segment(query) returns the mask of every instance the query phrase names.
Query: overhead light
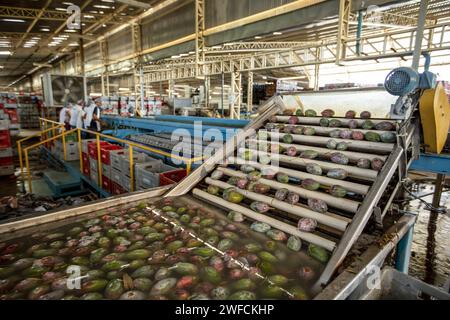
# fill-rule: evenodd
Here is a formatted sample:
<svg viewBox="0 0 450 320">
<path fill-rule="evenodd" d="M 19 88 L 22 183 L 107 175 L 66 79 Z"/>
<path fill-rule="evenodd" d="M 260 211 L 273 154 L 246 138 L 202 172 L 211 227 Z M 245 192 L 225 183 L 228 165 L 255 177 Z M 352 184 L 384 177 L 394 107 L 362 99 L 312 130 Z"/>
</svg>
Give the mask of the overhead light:
<svg viewBox="0 0 450 320">
<path fill-rule="evenodd" d="M 74 42 L 75 43 L 71 43 L 68 45 L 72 47 L 79 46 L 79 44 Z"/>
<path fill-rule="evenodd" d="M 95 17 L 91 15 L 84 15 L 84 18 L 90 19 L 94 19 Z"/>
<path fill-rule="evenodd" d="M 75 5 L 73 3 L 69 2 L 62 2 L 62 4 L 69 6 Z"/>
<path fill-rule="evenodd" d="M 40 37 L 33 37 L 30 39 L 35 40 L 39 40 L 42 38 Z"/>
<path fill-rule="evenodd" d="M 62 8 L 58 7 L 59 8 L 55 8 L 55 10 L 60 11 L 67 12 L 67 9 L 66 8 Z"/>
<path fill-rule="evenodd" d="M 108 3 L 113 3 L 116 1 L 114 0 L 101 0 L 101 2 Z"/>
<path fill-rule="evenodd" d="M 127 16 L 127 14 L 123 12 L 121 13 L 120 14 L 120 15 L 125 16 Z"/>
<path fill-rule="evenodd" d="M 111 9 L 111 7 L 106 5 L 94 5 L 93 7 L 101 9 Z"/>
<path fill-rule="evenodd" d="M 0 69 L 3 69 L 5 67 L 1 65 L 0 64 Z"/>
<path fill-rule="evenodd" d="M 12 55 L 12 52 L 10 51 L 0 51 L 0 55 Z"/>
<path fill-rule="evenodd" d="M 99 14 L 104 14 L 104 11 L 99 11 Z"/>
<path fill-rule="evenodd" d="M 49 32 L 51 30 L 47 28 L 41 28 L 40 31 L 47 32 Z"/>
<path fill-rule="evenodd" d="M 256 36 L 253 38 L 258 40 L 263 38 L 260 36 Z"/>
<path fill-rule="evenodd" d="M 96 14 L 99 12 L 95 10 L 92 10 L 88 12 L 90 12 L 91 13 Z"/>
<path fill-rule="evenodd" d="M 108 25 L 104 24 L 103 23 L 102 27 L 106 27 Z"/>
<path fill-rule="evenodd" d="M 284 33 L 280 32 L 273 32 L 273 35 L 281 35 Z"/>
<path fill-rule="evenodd" d="M 12 46 L 9 44 L 1 44 L 0 42 L 0 48 L 9 48 Z"/>
<path fill-rule="evenodd" d="M 78 30 L 71 29 L 67 29 L 63 32 L 72 33 L 78 32 L 76 31 Z"/>
<path fill-rule="evenodd" d="M 20 19 L 16 19 L 4 18 L 6 19 L 2 19 L 2 21 L 9 22 L 25 23 L 27 21 Z"/>
</svg>

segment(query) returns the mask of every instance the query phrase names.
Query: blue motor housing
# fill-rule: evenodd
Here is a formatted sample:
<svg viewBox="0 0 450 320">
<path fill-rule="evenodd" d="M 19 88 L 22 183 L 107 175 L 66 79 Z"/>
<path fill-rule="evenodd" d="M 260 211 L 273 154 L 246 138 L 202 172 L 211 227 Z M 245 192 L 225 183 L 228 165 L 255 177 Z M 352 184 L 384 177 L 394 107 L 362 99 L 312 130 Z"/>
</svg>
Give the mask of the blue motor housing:
<svg viewBox="0 0 450 320">
<path fill-rule="evenodd" d="M 413 69 L 408 67 L 401 67 L 393 70 L 389 73 L 385 81 L 385 89 L 391 94 L 395 96 L 403 96 L 409 94 L 415 90 L 419 87 L 420 79 L 419 73 Z"/>
</svg>

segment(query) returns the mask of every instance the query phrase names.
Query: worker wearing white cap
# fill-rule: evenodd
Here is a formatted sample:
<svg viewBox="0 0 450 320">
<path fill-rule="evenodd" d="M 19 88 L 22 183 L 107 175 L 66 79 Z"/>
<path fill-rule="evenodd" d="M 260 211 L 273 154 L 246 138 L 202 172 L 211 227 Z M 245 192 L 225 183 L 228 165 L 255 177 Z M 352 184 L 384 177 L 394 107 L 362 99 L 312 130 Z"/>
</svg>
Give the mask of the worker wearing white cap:
<svg viewBox="0 0 450 320">
<path fill-rule="evenodd" d="M 83 100 L 79 100 L 77 104 L 74 104 L 71 110 L 71 114 L 70 123 L 71 129 L 74 129 L 78 127 L 79 115 L 79 113 L 83 111 Z"/>
<path fill-rule="evenodd" d="M 59 116 L 59 123 L 63 124 L 65 125 L 65 129 L 68 130 L 70 129 L 70 117 L 71 119 L 70 110 L 70 106 L 69 106 L 66 104 L 61 110 Z"/>
</svg>

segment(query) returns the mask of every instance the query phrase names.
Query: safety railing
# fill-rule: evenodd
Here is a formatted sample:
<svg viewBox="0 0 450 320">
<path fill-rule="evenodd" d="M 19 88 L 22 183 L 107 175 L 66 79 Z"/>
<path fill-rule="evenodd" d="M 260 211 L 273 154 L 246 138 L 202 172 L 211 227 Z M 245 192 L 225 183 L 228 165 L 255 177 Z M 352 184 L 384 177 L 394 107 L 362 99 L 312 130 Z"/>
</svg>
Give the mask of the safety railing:
<svg viewBox="0 0 450 320">
<path fill-rule="evenodd" d="M 102 187 L 102 171 L 101 150 L 101 146 L 100 142 L 102 138 L 126 145 L 129 149 L 130 177 L 130 190 L 131 192 L 135 191 L 134 174 L 134 159 L 133 154 L 135 148 L 180 161 L 185 164 L 187 173 L 189 175 L 192 169 L 192 164 L 203 161 L 204 157 L 188 158 L 175 155 L 137 143 L 92 131 L 83 129 L 75 129 L 66 131 L 63 125 L 50 120 L 42 119 L 46 123 L 52 123 L 62 127 L 61 133 L 57 135 L 30 146 L 24 149 L 23 150 L 27 175 L 29 192 L 32 193 L 32 179 L 29 162 L 29 154 L 30 150 L 37 148 L 56 140 L 62 139 L 63 143 L 64 159 L 66 159 L 66 155 L 65 140 L 66 136 L 76 133 L 78 137 L 78 143 L 80 167 L 80 171 L 83 172 L 82 145 L 82 132 L 95 137 L 97 146 L 98 176 L 98 185 Z M 24 175 L 24 169 L 21 162 L 21 174 Z M 46 131 L 58 129 L 55 127 L 43 130 Z M 19 157 L 22 157 L 22 151 L 19 149 Z"/>
</svg>

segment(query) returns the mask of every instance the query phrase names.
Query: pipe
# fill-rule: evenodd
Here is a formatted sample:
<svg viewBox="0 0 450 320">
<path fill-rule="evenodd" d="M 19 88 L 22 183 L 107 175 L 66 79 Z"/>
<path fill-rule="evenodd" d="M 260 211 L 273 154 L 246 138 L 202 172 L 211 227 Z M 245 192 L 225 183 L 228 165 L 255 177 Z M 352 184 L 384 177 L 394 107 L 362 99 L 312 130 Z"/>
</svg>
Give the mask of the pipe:
<svg viewBox="0 0 450 320">
<path fill-rule="evenodd" d="M 271 197 L 259 194 L 246 190 L 235 188 L 236 191 L 251 200 L 263 202 L 275 208 L 292 214 L 302 218 L 310 218 L 315 220 L 319 223 L 336 229 L 344 232 L 348 224 L 348 222 L 342 220 L 337 218 L 316 212 L 304 207 L 297 205 L 292 205 L 282 201 L 277 200 Z M 210 185 L 213 185 L 225 190 L 229 188 L 233 188 L 234 186 L 224 182 L 218 180 L 214 180 L 210 178 L 206 178 L 205 182 Z"/>
<path fill-rule="evenodd" d="M 262 215 L 240 205 L 231 203 L 218 197 L 212 195 L 199 189 L 193 189 L 193 195 L 198 197 L 204 200 L 209 201 L 226 209 L 238 212 L 253 220 L 265 223 L 275 228 L 313 244 L 320 246 L 329 251 L 333 251 L 336 245 L 333 241 L 323 238 L 311 233 L 302 232 L 290 225 L 264 215 Z"/>
<path fill-rule="evenodd" d="M 419 67 L 420 58 L 422 51 L 422 44 L 427 13 L 429 0 L 421 0 L 420 2 L 420 6 L 416 36 L 416 40 L 415 44 L 412 64 L 412 68 L 417 71 L 418 71 Z"/>
<path fill-rule="evenodd" d="M 339 143 L 343 142 L 347 143 L 350 150 L 362 151 L 374 153 L 380 152 L 381 153 L 387 153 L 391 152 L 394 148 L 394 144 L 389 143 L 385 143 L 355 140 L 334 138 L 332 139 Z M 330 137 L 310 136 L 299 135 L 291 134 L 295 142 L 325 146 L 331 138 Z M 273 138 L 280 140 L 285 134 L 275 132 L 265 131 L 261 131 L 267 133 Z"/>
<path fill-rule="evenodd" d="M 363 24 L 363 10 L 359 10 L 358 13 L 357 22 L 358 22 L 357 26 L 356 39 L 356 53 L 358 57 L 361 53 L 361 39 Z"/>
<path fill-rule="evenodd" d="M 298 166 L 305 167 L 309 164 L 316 164 L 326 171 L 334 169 L 342 169 L 346 171 L 350 177 L 366 180 L 372 181 L 376 179 L 378 175 L 377 171 L 369 169 L 364 169 L 354 166 L 342 165 L 330 162 L 321 161 L 317 160 L 313 160 L 304 158 L 292 157 L 280 154 L 269 153 L 262 151 L 253 150 L 255 154 L 268 156 L 273 162 L 277 161 L 288 164 L 292 164 Z M 239 148 L 239 155 L 250 149 Z M 341 182 L 341 180 L 335 182 L 337 184 Z"/>
<path fill-rule="evenodd" d="M 397 270 L 403 273 L 408 274 L 410 260 L 414 229 L 414 224 L 407 232 L 397 245 L 395 266 Z"/>
<path fill-rule="evenodd" d="M 335 150 L 331 150 L 327 148 L 323 148 L 294 144 L 274 143 L 267 141 L 263 141 L 259 140 L 249 139 L 248 141 L 251 145 L 264 144 L 262 143 L 273 145 L 278 145 L 286 149 L 292 147 L 296 147 L 297 151 L 301 152 L 309 150 L 318 152 L 322 156 L 328 157 L 332 153 L 336 152 Z M 361 159 L 365 158 L 371 160 L 378 158 L 384 161 L 387 161 L 387 156 L 369 154 L 356 152 L 346 151 L 338 151 L 348 157 L 352 161 L 356 162 Z"/>
<path fill-rule="evenodd" d="M 264 184 L 276 190 L 285 189 L 298 194 L 304 199 L 308 199 L 310 198 L 322 200 L 326 202 L 330 206 L 339 209 L 347 211 L 352 213 L 356 213 L 360 204 L 359 202 L 347 199 L 341 199 L 337 198 L 325 193 L 315 191 L 311 191 L 294 185 L 280 183 L 274 180 L 271 180 L 262 178 L 258 180 L 259 183 Z M 245 178 L 248 176 L 245 173 L 226 168 L 219 167 L 217 170 L 223 172 L 225 175 L 234 177 Z M 342 219 L 348 219 L 341 216 L 337 216 Z"/>
<path fill-rule="evenodd" d="M 291 177 L 297 178 L 302 180 L 307 179 L 312 179 L 318 182 L 323 185 L 327 186 L 331 186 L 336 185 L 337 180 L 333 179 L 327 177 L 314 175 L 307 173 L 301 171 L 288 169 L 280 167 L 274 167 L 267 165 L 263 165 L 257 162 L 249 161 L 234 157 L 230 157 L 229 160 L 231 164 L 245 165 L 249 165 L 259 170 L 264 170 L 270 169 L 275 171 L 273 172 L 278 172 L 286 174 Z M 339 185 L 349 191 L 362 195 L 366 195 L 369 191 L 370 187 L 366 185 L 344 181 L 339 181 Z"/>
</svg>

